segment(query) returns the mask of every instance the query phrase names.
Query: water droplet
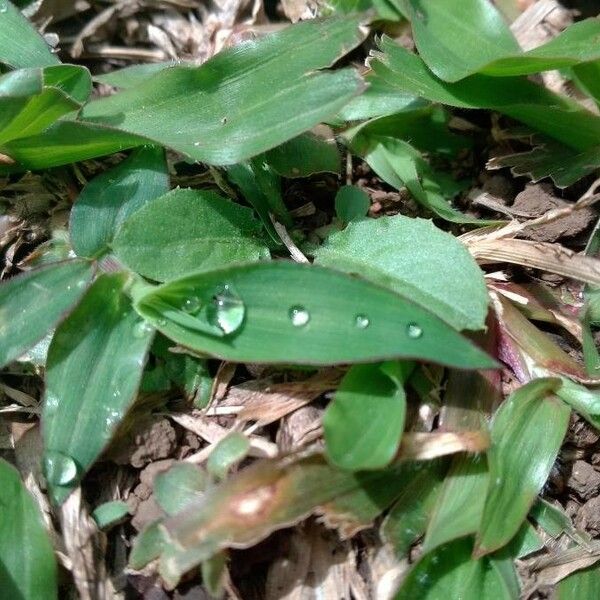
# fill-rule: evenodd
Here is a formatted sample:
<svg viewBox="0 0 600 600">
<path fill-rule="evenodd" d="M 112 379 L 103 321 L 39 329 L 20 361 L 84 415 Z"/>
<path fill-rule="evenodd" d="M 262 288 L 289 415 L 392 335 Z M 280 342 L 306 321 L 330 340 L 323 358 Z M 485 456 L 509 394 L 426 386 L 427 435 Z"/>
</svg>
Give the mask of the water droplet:
<svg viewBox="0 0 600 600">
<path fill-rule="evenodd" d="M 201 302 L 199 298 L 195 297 L 188 297 L 183 303 L 182 309 L 186 312 L 192 314 L 198 312 L 201 306 Z"/>
<path fill-rule="evenodd" d="M 407 325 L 406 332 L 409 338 L 413 339 L 417 339 L 421 338 L 423 334 L 423 330 L 418 324 L 414 323 L 411 323 Z"/>
<path fill-rule="evenodd" d="M 355 326 L 359 329 L 365 329 L 369 326 L 370 322 L 370 320 L 366 315 L 360 314 L 356 316 L 355 321 Z"/>
<path fill-rule="evenodd" d="M 221 122 L 224 126 L 227 122 L 227 117 L 223 116 L 225 117 L 222 117 Z"/>
<path fill-rule="evenodd" d="M 66 485 L 74 481 L 77 475 L 77 467 L 72 458 L 67 455 L 57 451 L 49 451 L 45 454 L 43 462 L 44 474 L 48 482 L 52 485 Z"/>
<path fill-rule="evenodd" d="M 195 142 L 192 144 L 196 147 L 197 147 L 201 146 L 201 142 L 199 141 Z"/>
<path fill-rule="evenodd" d="M 212 308 L 208 312 L 208 318 L 211 323 L 218 326 L 226 335 L 235 332 L 242 325 L 245 315 L 245 306 L 242 300 L 237 294 L 231 285 L 226 284 L 214 295 Z"/>
<path fill-rule="evenodd" d="M 133 333 L 133 337 L 140 339 L 144 338 L 151 334 L 153 329 L 146 321 L 141 321 L 134 326 Z"/>
<path fill-rule="evenodd" d="M 55 414 L 59 406 L 59 400 L 57 396 L 47 391 L 46 392 L 44 406 L 44 412 L 46 417 L 50 417 Z"/>
<path fill-rule="evenodd" d="M 106 415 L 105 420 L 105 426 L 109 429 L 113 428 L 121 422 L 122 416 L 121 412 L 114 410 L 109 410 Z"/>
<path fill-rule="evenodd" d="M 289 316 L 293 325 L 296 327 L 302 327 L 309 323 L 310 319 L 310 313 L 302 306 L 293 306 L 289 311 Z"/>
<path fill-rule="evenodd" d="M 167 320 L 164 318 L 160 318 L 157 323 L 159 327 L 165 327 L 167 324 Z"/>
<path fill-rule="evenodd" d="M 8 8 L 7 4 L 4 2 L 0 2 L 0 13 L 4 13 L 7 12 Z"/>
</svg>

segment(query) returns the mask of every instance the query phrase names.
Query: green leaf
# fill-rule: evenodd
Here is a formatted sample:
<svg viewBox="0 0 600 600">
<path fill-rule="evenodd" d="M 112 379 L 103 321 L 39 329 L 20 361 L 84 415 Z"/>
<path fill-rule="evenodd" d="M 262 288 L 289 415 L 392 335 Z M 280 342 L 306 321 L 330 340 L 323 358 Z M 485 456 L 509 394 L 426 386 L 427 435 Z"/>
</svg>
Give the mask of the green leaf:
<svg viewBox="0 0 600 600">
<path fill-rule="evenodd" d="M 392 545 L 397 556 L 402 558 L 407 555 L 411 546 L 425 532 L 432 508 L 438 497 L 445 470 L 445 464 L 440 461 L 429 461 L 418 464 L 420 468 L 406 484 L 400 495 L 382 523 L 381 533 L 386 542 Z"/>
<path fill-rule="evenodd" d="M 183 509 L 191 502 L 199 499 L 207 484 L 206 473 L 196 465 L 184 462 L 179 462 L 174 464 L 166 471 L 157 474 L 154 480 L 153 488 L 156 501 L 163 510 L 169 515 L 175 514 Z"/>
<path fill-rule="evenodd" d="M 515 535 L 547 479 L 567 430 L 570 409 L 553 395 L 561 381 L 556 379 L 536 379 L 515 391 L 499 408 L 493 420 L 491 432 L 492 443 L 488 452 L 489 484 L 481 523 L 477 538 L 476 554 L 482 555 L 502 547 Z"/>
<path fill-rule="evenodd" d="M 129 149 L 133 147 L 150 143 L 147 139 L 120 131 L 112 127 L 84 123 L 77 121 L 58 121 L 39 134 L 10 141 L 0 147 L 0 151 L 18 162 L 16 166 L 0 168 L 0 172 L 7 172 L 26 169 L 37 170 L 89 159 Z"/>
<path fill-rule="evenodd" d="M 520 53 L 520 47 L 497 9 L 487 0 L 456 0 L 440 2 L 436 0 L 401 0 L 400 4 L 404 13 L 411 22 L 414 39 L 421 57 L 436 76 L 447 81 L 456 81 L 480 70 L 489 63 L 510 54 Z"/>
<path fill-rule="evenodd" d="M 118 500 L 103 503 L 94 509 L 91 516 L 96 522 L 97 526 L 101 529 L 107 529 L 120 522 L 129 514 L 129 508 L 126 502 Z"/>
<path fill-rule="evenodd" d="M 37 506 L 22 482 L 19 473 L 4 460 L 0 460 L 0 540 L 0 588 L 2 597 L 7 599 L 52 600 L 57 599 L 56 565 L 53 549 Z"/>
<path fill-rule="evenodd" d="M 214 476 L 221 479 L 225 478 L 230 468 L 243 459 L 247 454 L 250 447 L 250 442 L 246 436 L 239 432 L 233 431 L 217 443 L 208 458 L 206 466 L 209 473 Z"/>
<path fill-rule="evenodd" d="M 561 580 L 558 585 L 557 596 L 557 600 L 579 600 L 596 598 L 600 597 L 600 568 L 597 564 L 585 569 L 578 571 Z"/>
<path fill-rule="evenodd" d="M 397 453 L 404 426 L 406 410 L 406 397 L 403 387 L 399 386 L 381 370 L 379 364 L 353 366 L 342 380 L 333 400 L 328 406 L 323 419 L 323 423 L 327 457 L 335 465 L 343 469 L 354 470 L 383 468 L 389 464 Z"/>
<path fill-rule="evenodd" d="M 496 76 L 525 75 L 562 68 L 598 59 L 600 54 L 597 41 L 600 34 L 600 19 L 588 19 L 572 25 L 549 42 L 526 52 L 522 52 L 512 33 L 500 14 L 488 0 L 454 0 L 450 2 L 437 2 L 433 0 L 405 0 L 402 4 L 405 13 L 411 21 L 416 45 L 420 55 L 435 75 L 443 80 L 454 82 L 478 72 Z"/>
<path fill-rule="evenodd" d="M 115 234 L 127 218 L 150 201 L 168 192 L 169 186 L 169 177 L 163 149 L 147 146 L 138 149 L 118 165 L 99 174 L 85 186 L 74 205 L 70 215 L 69 229 L 73 248 L 79 256 L 95 257 L 107 249 Z"/>
<path fill-rule="evenodd" d="M 0 0 L 0 62 L 15 68 L 43 67 L 61 63 L 59 59 L 50 49 L 43 38 L 31 24 L 12 3 L 7 0 Z"/>
<path fill-rule="evenodd" d="M 496 363 L 438 318 L 411 301 L 367 281 L 325 268 L 281 261 L 236 266 L 198 274 L 165 284 L 138 298 L 136 309 L 165 335 L 183 345 L 204 353 L 234 361 L 315 364 L 350 363 L 409 357 L 469 368 L 493 368 Z M 189 312 L 190 304 L 201 309 L 194 315 Z"/>
<path fill-rule="evenodd" d="M 583 150 L 597 146 L 600 138 L 600 118 L 583 108 L 573 100 L 553 93 L 542 86 L 534 84 L 523 77 L 497 78 L 484 75 L 475 75 L 455 83 L 445 82 L 435 77 L 419 57 L 399 46 L 385 36 L 381 42 L 382 53 L 376 53 L 370 64 L 376 77 L 384 79 L 387 86 L 404 95 L 420 96 L 430 101 L 463 108 L 496 110 L 524 123 L 577 150 Z"/>
<path fill-rule="evenodd" d="M 299 23 L 260 39 L 240 44 L 234 48 L 220 53 L 200 67 L 177 66 L 163 70 L 131 89 L 89 103 L 82 112 L 82 120 L 102 124 L 112 125 L 123 131 L 146 137 L 180 152 L 196 160 L 213 164 L 231 164 L 239 162 L 279 145 L 333 116 L 354 96 L 362 90 L 363 82 L 354 70 L 322 71 L 362 41 L 364 34 L 358 29 L 359 21 L 355 16 Z"/>
<path fill-rule="evenodd" d="M 308 177 L 316 173 L 330 172 L 331 173 L 340 173 L 341 161 L 340 153 L 335 142 L 329 142 L 310 133 L 305 133 L 290 140 L 265 153 L 265 159 L 269 164 L 279 175 L 288 178 Z"/>
<path fill-rule="evenodd" d="M 434 226 L 430 221 L 397 215 L 350 223 L 344 231 L 332 234 L 325 245 L 316 252 L 316 263 L 355 273 L 379 283 L 424 306 L 457 329 L 483 329 L 488 307 L 488 294 L 482 272 L 466 248 L 456 238 Z"/>
<path fill-rule="evenodd" d="M 595 429 L 600 429 L 600 391 L 596 389 L 589 389 L 566 378 L 561 378 L 562 385 L 556 391 L 557 396 L 576 411 L 580 415 L 588 421 Z"/>
<path fill-rule="evenodd" d="M 94 76 L 94 81 L 117 88 L 126 89 L 135 87 L 148 78 L 165 69 L 182 64 L 185 64 L 184 61 L 168 61 L 164 62 L 135 64 L 106 73 Z"/>
<path fill-rule="evenodd" d="M 481 519 L 486 491 L 489 481 L 485 460 L 481 455 L 462 455 L 454 458 L 450 469 L 444 481 L 431 515 L 423 545 L 423 551 L 427 552 L 446 543 L 477 532 Z"/>
<path fill-rule="evenodd" d="M 337 193 L 335 199 L 335 208 L 337 217 L 345 223 L 365 217 L 367 215 L 370 205 L 370 197 L 364 190 L 352 185 L 345 185 L 340 188 Z"/>
<path fill-rule="evenodd" d="M 211 191 L 186 189 L 175 189 L 161 197 L 148 202 L 126 220 L 115 237 L 112 246 L 117 257 L 127 266 L 148 278 L 160 281 L 169 280 L 195 271 L 208 270 L 224 266 L 232 262 L 253 261 L 269 258 L 269 252 L 261 238 L 260 223 L 254 219 L 251 210 L 233 203 Z"/>
<path fill-rule="evenodd" d="M 153 331 L 151 327 L 139 320 L 123 291 L 127 281 L 126 274 L 100 275 L 77 308 L 56 331 L 49 350 L 47 362 L 45 400 L 42 415 L 42 427 L 44 439 L 44 468 L 51 496 L 56 503 L 61 503 L 78 484 L 85 473 L 101 453 L 135 398 Z"/>
<path fill-rule="evenodd" d="M 0 76 L 0 144 L 5 144 L 13 139 L 31 136 L 39 133 L 64 115 L 79 109 L 91 91 L 91 81 L 89 73 L 85 68 L 72 65 L 59 65 L 40 69 L 23 69 Z"/>
<path fill-rule="evenodd" d="M 129 565 L 134 569 L 140 569 L 153 560 L 159 557 L 167 543 L 167 535 L 162 525 L 162 520 L 157 520 L 146 527 L 137 537 L 134 542 L 129 558 Z"/>
<path fill-rule="evenodd" d="M 473 543 L 471 538 L 463 538 L 439 547 L 432 551 L 423 555 L 405 578 L 395 598 L 397 600 L 446 600 L 450 598 L 461 598 L 461 600 L 514 600 L 518 598 L 519 588 L 516 573 L 511 563 L 503 564 L 485 557 L 477 560 L 471 559 Z"/>
<path fill-rule="evenodd" d="M 87 262 L 75 260 L 49 265 L 12 278 L 0 285 L 0 365 L 4 365 L 17 358 L 43 338 L 61 320 L 83 295 L 92 278 L 93 267 Z"/>
<path fill-rule="evenodd" d="M 572 68 L 572 73 L 577 84 L 583 91 L 589 95 L 595 100 L 597 104 L 600 104 L 600 60 L 589 62 L 577 65 Z"/>
</svg>

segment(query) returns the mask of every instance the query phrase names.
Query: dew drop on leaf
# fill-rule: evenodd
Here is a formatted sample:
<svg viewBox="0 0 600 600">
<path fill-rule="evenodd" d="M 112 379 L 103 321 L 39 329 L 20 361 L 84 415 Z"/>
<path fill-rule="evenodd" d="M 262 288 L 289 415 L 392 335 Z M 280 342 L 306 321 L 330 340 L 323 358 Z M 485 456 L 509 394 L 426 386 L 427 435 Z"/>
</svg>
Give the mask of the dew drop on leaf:
<svg viewBox="0 0 600 600">
<path fill-rule="evenodd" d="M 185 312 L 192 314 L 198 312 L 201 307 L 201 302 L 199 298 L 192 296 L 193 297 L 186 298 L 184 302 L 182 307 Z"/>
<path fill-rule="evenodd" d="M 245 306 L 242 300 L 237 294 L 231 285 L 225 284 L 214 296 L 213 305 L 208 313 L 209 320 L 211 324 L 216 325 L 226 334 L 230 334 L 236 331 L 242 325 L 245 314 Z"/>
<path fill-rule="evenodd" d="M 133 329 L 133 337 L 140 339 L 147 337 L 152 332 L 152 328 L 147 322 L 143 321 L 136 324 Z"/>
<path fill-rule="evenodd" d="M 48 451 L 45 455 L 43 464 L 44 470 L 44 474 L 48 482 L 52 485 L 66 485 L 72 482 L 77 477 L 77 467 L 72 458 L 67 455 L 57 451 Z"/>
<path fill-rule="evenodd" d="M 417 339 L 421 338 L 423 334 L 423 330 L 418 324 L 414 323 L 411 323 L 407 325 L 406 332 L 409 338 L 413 339 Z"/>
<path fill-rule="evenodd" d="M 369 326 L 370 322 L 370 320 L 367 316 L 363 314 L 360 314 L 356 316 L 355 321 L 355 326 L 359 329 L 365 329 Z"/>
<path fill-rule="evenodd" d="M 301 327 L 306 325 L 310 320 L 310 313 L 302 306 L 297 305 L 292 307 L 289 311 L 289 316 L 292 323 L 295 327 Z"/>
<path fill-rule="evenodd" d="M 8 7 L 5 1 L 4 0 L 0 0 L 0 13 L 4 13 L 7 12 L 8 8 Z"/>
</svg>

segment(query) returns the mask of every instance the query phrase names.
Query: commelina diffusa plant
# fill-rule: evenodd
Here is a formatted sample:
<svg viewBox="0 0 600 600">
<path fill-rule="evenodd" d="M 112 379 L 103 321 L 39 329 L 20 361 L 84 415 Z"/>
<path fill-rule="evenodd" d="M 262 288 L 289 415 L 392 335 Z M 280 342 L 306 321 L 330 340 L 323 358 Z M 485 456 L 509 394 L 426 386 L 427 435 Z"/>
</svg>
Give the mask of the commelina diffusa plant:
<svg viewBox="0 0 600 600">
<path fill-rule="evenodd" d="M 600 117 L 573 99 L 554 93 L 529 75 L 559 68 L 591 103 L 600 102 L 600 20 L 581 20 L 544 45 L 523 52 L 497 9 L 485 0 L 414 0 L 334 2 L 327 17 L 303 22 L 223 51 L 200 66 L 173 63 L 134 66 L 92 78 L 86 67 L 62 63 L 13 3 L 0 0 L 0 171 L 6 180 L 117 153 L 122 157 L 85 183 L 70 211 L 67 240 L 45 246 L 34 267 L 6 279 L 0 287 L 0 363 L 43 375 L 41 476 L 27 483 L 7 461 L 0 462 L 0 597 L 33 599 L 57 597 L 56 541 L 28 489 L 46 489 L 56 516 L 115 437 L 135 416 L 154 409 L 148 399 L 161 390 L 179 390 L 198 410 L 207 407 L 218 360 L 318 372 L 317 367 L 340 365 L 344 376 L 328 384 L 335 391 L 322 418 L 325 445 L 257 461 L 232 474 L 231 469 L 251 452 L 251 438 L 234 431 L 208 452 L 205 468 L 182 461 L 156 479 L 155 494 L 164 515 L 139 534 L 128 559 L 131 570 L 152 564 L 169 588 L 199 565 L 206 587 L 219 596 L 227 549 L 251 547 L 275 531 L 318 513 L 347 536 L 372 524 L 399 559 L 421 538 L 421 556 L 395 585 L 396 598 L 519 598 L 515 561 L 541 549 L 543 536 L 569 532 L 572 550 L 599 551 L 572 528 L 566 515 L 539 497 L 564 439 L 572 409 L 595 427 L 600 423 L 599 362 L 590 329 L 600 320 L 597 301 L 600 271 L 595 258 L 517 238 L 526 225 L 467 214 L 451 202 L 464 187 L 442 167 L 473 144 L 447 126 L 453 108 L 492 111 L 516 121 L 536 148 L 498 159 L 496 164 L 564 188 L 591 175 L 600 167 Z M 400 215 L 368 218 L 369 197 L 353 184 L 338 187 L 333 225 L 309 234 L 299 229 L 284 199 L 282 183 L 323 173 L 341 173 L 341 151 L 363 161 L 391 189 L 406 190 L 425 219 Z M 574 311 L 551 303 L 543 286 L 523 288 L 494 275 L 485 279 L 481 264 L 512 263 L 553 272 L 585 282 L 585 302 Z M 362 76 L 344 57 L 365 42 L 373 22 L 408 20 L 417 49 L 411 53 L 388 36 L 377 37 Z M 584 367 L 533 322 L 545 321 L 576 334 L 582 344 Z M 175 165 L 204 164 L 207 177 L 196 187 L 170 189 Z M 97 506 L 93 516 L 102 528 L 126 516 L 122 501 Z M 501 383 L 501 363 L 518 383 L 506 398 Z M 92 98 L 93 81 L 116 88 L 112 95 Z M 599 199 L 593 186 L 570 213 Z M 438 411 L 437 429 L 414 417 Z M 312 131 L 327 122 L 335 142 Z M 580 581 L 570 578 L 561 590 L 569 598 Z M 595 253 L 600 237 L 593 234 L 586 253 Z"/>
</svg>

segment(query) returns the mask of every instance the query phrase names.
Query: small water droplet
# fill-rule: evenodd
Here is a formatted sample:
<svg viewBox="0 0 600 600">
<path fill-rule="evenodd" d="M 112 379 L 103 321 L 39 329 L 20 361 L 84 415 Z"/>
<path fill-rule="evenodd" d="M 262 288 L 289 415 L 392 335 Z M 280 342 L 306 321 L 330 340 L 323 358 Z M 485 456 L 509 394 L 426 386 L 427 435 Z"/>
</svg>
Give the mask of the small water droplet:
<svg viewBox="0 0 600 600">
<path fill-rule="evenodd" d="M 407 325 L 406 332 L 409 338 L 413 339 L 417 339 L 421 338 L 423 334 L 423 330 L 418 324 L 414 323 L 411 323 Z"/>
<path fill-rule="evenodd" d="M 192 314 L 198 312 L 201 307 L 201 302 L 199 298 L 193 296 L 184 300 L 182 308 L 186 312 Z"/>
<path fill-rule="evenodd" d="M 55 414 L 59 406 L 59 400 L 57 396 L 47 391 L 46 392 L 44 406 L 44 412 L 46 417 L 50 417 Z"/>
<path fill-rule="evenodd" d="M 7 12 L 8 8 L 7 4 L 4 2 L 0 2 L 0 13 L 4 13 Z"/>
<path fill-rule="evenodd" d="M 227 122 L 227 117 L 223 116 L 225 117 L 222 117 L 221 122 L 224 126 Z"/>
<path fill-rule="evenodd" d="M 109 410 L 105 418 L 105 426 L 109 429 L 111 429 L 120 423 L 122 416 L 120 412 L 116 410 Z"/>
<path fill-rule="evenodd" d="M 292 307 L 289 311 L 289 316 L 293 325 L 296 327 L 302 327 L 309 323 L 310 319 L 310 314 L 305 307 L 297 305 Z"/>
<path fill-rule="evenodd" d="M 208 318 L 211 323 L 218 326 L 226 335 L 235 332 L 242 325 L 245 315 L 245 306 L 242 300 L 237 294 L 231 285 L 227 284 L 220 288 L 213 298 L 213 303 L 208 312 Z"/>
<path fill-rule="evenodd" d="M 196 147 L 197 147 L 201 146 L 201 142 L 199 141 L 195 142 L 192 144 Z"/>
<path fill-rule="evenodd" d="M 133 337 L 140 339 L 147 337 L 151 333 L 153 328 L 145 321 L 141 321 L 134 326 L 133 333 Z"/>
<path fill-rule="evenodd" d="M 370 322 L 370 320 L 366 315 L 360 314 L 356 316 L 355 321 L 355 326 L 359 329 L 365 329 L 369 326 Z"/>
<path fill-rule="evenodd" d="M 57 451 L 49 451 L 45 454 L 43 462 L 44 474 L 48 482 L 52 485 L 66 485 L 74 481 L 77 475 L 77 467 L 72 458 L 67 455 Z"/>
<path fill-rule="evenodd" d="M 502 479 L 499 477 L 498 476 L 495 480 L 495 484 L 496 486 L 500 486 L 502 483 Z"/>
<path fill-rule="evenodd" d="M 165 327 L 167 324 L 167 320 L 164 318 L 160 318 L 158 321 L 158 326 L 161 327 Z"/>
</svg>

